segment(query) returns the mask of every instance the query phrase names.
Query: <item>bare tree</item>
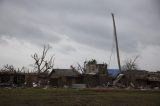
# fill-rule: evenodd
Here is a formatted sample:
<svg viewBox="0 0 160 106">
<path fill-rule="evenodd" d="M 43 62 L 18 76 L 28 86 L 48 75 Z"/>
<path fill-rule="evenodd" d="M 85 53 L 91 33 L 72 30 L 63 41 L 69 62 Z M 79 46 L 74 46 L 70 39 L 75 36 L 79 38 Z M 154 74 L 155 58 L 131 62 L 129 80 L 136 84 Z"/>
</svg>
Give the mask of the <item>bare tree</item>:
<svg viewBox="0 0 160 106">
<path fill-rule="evenodd" d="M 12 65 L 11 65 L 5 64 L 7 65 L 4 65 L 2 69 L 1 70 L 1 71 L 6 72 L 16 72 L 16 68 Z"/>
<path fill-rule="evenodd" d="M 77 70 L 80 70 L 83 74 L 84 72 L 84 67 L 78 63 L 77 64 Z"/>
<path fill-rule="evenodd" d="M 122 66 L 122 70 L 125 71 L 137 70 L 138 69 L 138 65 L 137 65 L 136 61 L 139 57 L 139 55 L 138 55 L 133 59 L 129 59 L 125 60 L 125 64 Z"/>
<path fill-rule="evenodd" d="M 27 73 L 25 72 L 29 71 L 29 69 L 23 66 L 24 67 L 18 68 L 17 72 L 23 73 Z"/>
<path fill-rule="evenodd" d="M 45 44 L 43 50 L 43 51 L 41 56 L 40 56 L 36 53 L 35 53 L 32 55 L 31 56 L 34 60 L 35 61 L 34 66 L 34 67 L 37 71 L 37 74 L 39 74 L 43 72 L 47 72 L 51 69 L 53 69 L 54 63 L 54 57 L 53 59 L 54 55 L 49 58 L 51 59 L 47 60 L 46 58 L 48 50 L 51 48 L 48 44 L 47 47 Z"/>
</svg>

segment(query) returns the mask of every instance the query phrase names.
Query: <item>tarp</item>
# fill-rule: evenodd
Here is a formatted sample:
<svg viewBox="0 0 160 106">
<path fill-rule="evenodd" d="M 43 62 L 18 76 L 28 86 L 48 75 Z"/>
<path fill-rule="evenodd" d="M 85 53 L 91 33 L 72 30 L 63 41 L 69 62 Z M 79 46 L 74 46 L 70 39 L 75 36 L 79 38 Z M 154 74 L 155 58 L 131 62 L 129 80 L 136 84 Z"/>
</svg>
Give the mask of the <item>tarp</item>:
<svg viewBox="0 0 160 106">
<path fill-rule="evenodd" d="M 118 69 L 108 69 L 105 71 L 108 71 L 108 74 L 112 77 L 116 77 L 119 73 L 120 75 L 120 70 Z"/>
</svg>

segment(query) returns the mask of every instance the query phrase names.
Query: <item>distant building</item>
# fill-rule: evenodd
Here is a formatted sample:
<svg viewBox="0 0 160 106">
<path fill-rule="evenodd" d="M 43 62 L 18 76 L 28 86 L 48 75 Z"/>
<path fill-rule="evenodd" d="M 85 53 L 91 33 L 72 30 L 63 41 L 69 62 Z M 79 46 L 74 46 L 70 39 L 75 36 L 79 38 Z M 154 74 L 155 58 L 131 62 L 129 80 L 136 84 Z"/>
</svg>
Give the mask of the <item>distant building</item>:
<svg viewBox="0 0 160 106">
<path fill-rule="evenodd" d="M 133 70 L 131 71 L 124 71 L 123 74 L 124 74 L 123 78 L 119 80 L 119 84 L 120 83 L 126 86 L 126 87 L 131 85 L 132 82 L 132 86 L 133 84 L 135 88 L 150 88 L 159 87 L 160 89 L 160 75 L 157 73 L 150 72 L 145 70 Z"/>
<path fill-rule="evenodd" d="M 87 64 L 86 66 L 86 70 L 85 74 L 109 74 L 106 72 L 107 66 L 107 64 Z"/>
<path fill-rule="evenodd" d="M 86 67 L 86 71 L 83 75 L 83 83 L 84 83 L 89 87 L 104 86 L 105 86 L 108 81 L 108 75 L 107 77 L 108 73 L 106 70 L 107 68 L 107 64 L 87 64 Z"/>
<path fill-rule="evenodd" d="M 16 87 L 23 86 L 23 85 L 25 81 L 25 74 L 24 73 L 14 72 L 0 72 L 0 87 L 14 87 L 15 86 Z"/>
<path fill-rule="evenodd" d="M 72 86 L 72 84 L 75 84 L 78 79 L 78 76 L 81 74 L 79 72 L 73 69 L 54 69 L 50 74 L 48 78 L 49 78 L 49 85 L 55 87 L 61 87 L 68 86 Z"/>
<path fill-rule="evenodd" d="M 82 74 L 77 71 L 78 70 L 72 69 L 54 69 L 50 74 L 48 77 L 49 79 L 50 86 L 59 87 L 63 87 L 65 86 L 72 87 L 73 83 L 74 85 L 77 84 L 84 84 L 88 87 L 91 87 L 102 86 L 106 84 L 108 80 L 107 74 L 109 73 L 107 71 L 106 73 L 107 65 L 108 64 L 89 64 L 87 65 L 86 66 L 85 73 Z"/>
</svg>

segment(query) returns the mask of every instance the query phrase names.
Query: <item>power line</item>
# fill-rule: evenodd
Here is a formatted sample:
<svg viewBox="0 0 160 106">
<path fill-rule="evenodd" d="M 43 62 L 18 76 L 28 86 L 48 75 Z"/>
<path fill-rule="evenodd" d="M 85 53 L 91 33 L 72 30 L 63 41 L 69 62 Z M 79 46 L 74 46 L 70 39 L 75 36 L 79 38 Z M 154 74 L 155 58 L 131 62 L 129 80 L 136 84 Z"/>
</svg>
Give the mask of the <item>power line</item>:
<svg viewBox="0 0 160 106">
<path fill-rule="evenodd" d="M 115 46 L 114 37 L 112 41 L 111 53 L 108 64 L 109 67 L 111 62 L 112 56 L 114 53 Z"/>
</svg>

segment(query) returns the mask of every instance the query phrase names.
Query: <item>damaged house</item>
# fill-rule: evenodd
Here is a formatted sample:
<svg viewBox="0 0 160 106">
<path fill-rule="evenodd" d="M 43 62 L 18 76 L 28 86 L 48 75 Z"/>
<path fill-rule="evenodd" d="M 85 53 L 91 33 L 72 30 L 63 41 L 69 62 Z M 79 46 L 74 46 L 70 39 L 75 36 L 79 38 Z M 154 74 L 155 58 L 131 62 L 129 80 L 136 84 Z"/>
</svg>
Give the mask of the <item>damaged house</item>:
<svg viewBox="0 0 160 106">
<path fill-rule="evenodd" d="M 24 85 L 25 79 L 25 75 L 22 71 L 22 68 L 21 70 L 19 69 L 15 69 L 13 65 L 7 65 L 9 64 L 5 65 L 4 65 L 2 69 L 0 69 L 0 87 L 19 87 Z"/>
<path fill-rule="evenodd" d="M 24 73 L 14 72 L 0 72 L 0 87 L 15 87 L 13 86 L 19 87 L 24 85 L 25 79 L 25 74 Z"/>
<path fill-rule="evenodd" d="M 131 71 L 127 71 L 123 72 L 123 74 L 119 74 L 119 76 L 121 75 L 121 78 L 117 81 L 117 85 L 121 86 L 122 87 L 126 87 L 130 86 L 134 88 L 152 88 L 159 87 L 160 89 L 160 75 L 158 73 L 154 72 L 150 72 L 143 70 L 133 70 Z M 118 80 L 118 77 L 117 78 Z"/>
<path fill-rule="evenodd" d="M 104 86 L 106 85 L 106 81 L 107 83 L 109 79 L 108 80 L 107 74 L 108 74 L 106 70 L 107 70 L 107 64 L 87 64 L 86 66 L 86 70 L 84 74 L 82 75 L 83 77 L 83 84 L 84 82 L 87 86 L 88 87 Z"/>
<path fill-rule="evenodd" d="M 50 86 L 55 87 L 62 87 L 66 86 L 71 87 L 73 83 L 74 84 L 77 83 L 79 78 L 80 74 L 79 72 L 73 69 L 53 69 L 49 76 L 48 75 L 49 84 Z"/>
<path fill-rule="evenodd" d="M 107 64 L 87 64 L 85 68 L 85 72 L 83 73 L 78 72 L 78 71 L 73 68 L 69 69 L 53 69 L 51 73 L 50 73 L 48 77 L 49 85 L 53 87 L 66 87 L 64 86 L 72 87 L 78 85 L 83 85 L 81 86 L 85 85 L 87 87 L 93 87 L 100 86 L 104 86 L 108 80 L 107 73 L 106 68 L 107 70 Z"/>
</svg>

